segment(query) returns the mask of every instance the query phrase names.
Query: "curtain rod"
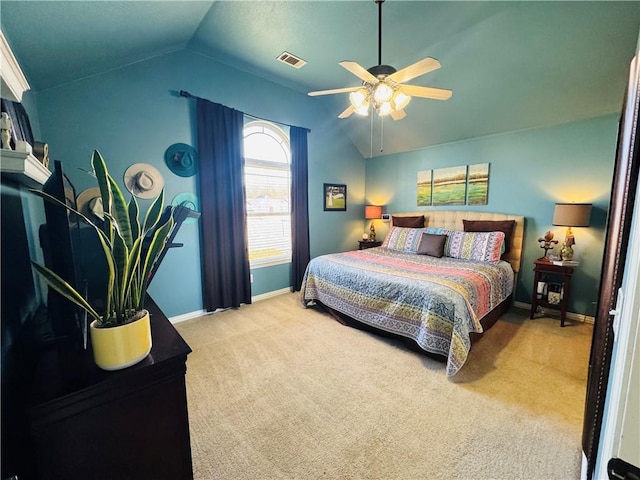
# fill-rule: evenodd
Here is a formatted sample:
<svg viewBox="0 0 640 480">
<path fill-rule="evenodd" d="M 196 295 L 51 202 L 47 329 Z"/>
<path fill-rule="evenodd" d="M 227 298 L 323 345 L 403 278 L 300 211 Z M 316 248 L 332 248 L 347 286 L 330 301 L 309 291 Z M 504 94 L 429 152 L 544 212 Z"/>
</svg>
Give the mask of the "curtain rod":
<svg viewBox="0 0 640 480">
<path fill-rule="evenodd" d="M 311 132 L 310 128 L 300 127 L 293 125 L 289 124 L 278 121 L 265 118 L 246 113 L 247 112 L 241 112 L 245 115 L 254 119 L 259 120 L 267 121 L 281 125 L 292 127 L 304 128 L 307 132 Z M 185 90 L 179 90 L 179 94 L 181 97 L 198 99 L 198 97 Z"/>
</svg>

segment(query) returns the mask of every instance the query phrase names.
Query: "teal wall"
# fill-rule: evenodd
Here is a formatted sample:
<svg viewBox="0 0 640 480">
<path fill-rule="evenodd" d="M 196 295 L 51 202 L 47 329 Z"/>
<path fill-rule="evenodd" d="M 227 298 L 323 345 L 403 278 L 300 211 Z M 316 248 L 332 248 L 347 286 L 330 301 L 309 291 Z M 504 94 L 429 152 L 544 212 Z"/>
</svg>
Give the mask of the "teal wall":
<svg viewBox="0 0 640 480">
<path fill-rule="evenodd" d="M 551 226 L 555 202 L 588 202 L 594 205 L 590 228 L 574 228 L 576 259 L 581 262 L 574 276 L 569 311 L 594 316 L 598 292 L 608 205 L 616 150 L 618 116 L 612 115 L 553 127 L 502 134 L 367 160 L 366 173 L 366 203 L 386 204 L 386 212 L 427 211 L 434 209 L 449 209 L 499 212 L 526 216 L 524 249 L 515 300 L 530 303 L 533 279 L 532 267 L 534 260 L 542 255 L 537 239 L 550 229 L 557 239 L 564 240 L 565 228 Z M 416 207 L 416 173 L 421 170 L 490 162 L 489 205 L 473 207 Z M 388 225 L 377 222 L 378 237 L 386 233 Z"/>
<path fill-rule="evenodd" d="M 184 178 L 173 175 L 164 163 L 164 151 L 173 143 L 181 142 L 196 146 L 195 101 L 179 97 L 176 91 L 187 90 L 196 95 L 260 117 L 309 128 L 309 213 L 312 256 L 351 249 L 359 237 L 364 197 L 365 160 L 341 132 L 333 115 L 310 97 L 217 62 L 188 50 L 182 50 L 35 94 L 37 108 L 30 107 L 30 116 L 37 119 L 38 139 L 49 143 L 51 159 L 61 160 L 78 193 L 94 185 L 94 179 L 81 171 L 90 169 L 90 155 L 97 148 L 103 155 L 113 176 L 122 184 L 122 175 L 129 165 L 139 162 L 151 163 L 164 175 L 167 203 L 180 192 L 197 192 L 196 177 Z M 168 252 L 148 291 L 169 317 L 202 310 L 201 260 L 199 222 L 184 225 L 175 239 L 186 246 Z M 253 270 L 252 296 L 288 287 L 290 283 L 288 265 Z M 344 212 L 322 212 L 322 185 L 325 181 L 348 184 L 348 210 Z"/>
<path fill-rule="evenodd" d="M 93 185 L 93 179 L 79 169 L 89 169 L 89 159 L 94 147 L 101 151 L 118 181 L 131 163 L 149 162 L 164 174 L 168 201 L 180 192 L 197 192 L 195 178 L 177 177 L 166 168 L 163 158 L 165 149 L 176 141 L 196 145 L 195 103 L 176 94 L 181 89 L 257 116 L 310 128 L 309 145 L 309 213 L 312 256 L 353 249 L 368 223 L 363 221 L 365 203 L 385 203 L 387 212 L 418 211 L 415 199 L 416 172 L 420 170 L 485 162 L 491 163 L 489 205 L 472 209 L 518 214 L 526 216 L 524 255 L 515 300 L 530 302 L 533 261 L 541 255 L 536 239 L 550 229 L 562 240 L 564 229 L 550 225 L 555 201 L 593 202 L 592 227 L 576 230 L 576 256 L 582 262 L 575 277 L 570 311 L 594 315 L 602 256 L 602 247 L 616 142 L 617 116 L 613 115 L 547 128 L 502 134 L 428 148 L 422 150 L 364 160 L 340 130 L 333 114 L 312 98 L 225 65 L 186 49 L 82 80 L 28 97 L 27 106 L 39 140 L 49 142 L 51 159 L 61 159 L 78 192 Z M 170 317 L 202 309 L 199 223 L 184 224 L 176 240 L 186 247 L 169 252 L 150 288 L 151 294 Z M 288 265 L 253 270 L 252 295 L 258 295 L 290 286 Z M 343 183 L 348 185 L 347 212 L 323 212 L 322 183 Z M 383 239 L 387 225 L 377 221 L 378 236 Z"/>
</svg>

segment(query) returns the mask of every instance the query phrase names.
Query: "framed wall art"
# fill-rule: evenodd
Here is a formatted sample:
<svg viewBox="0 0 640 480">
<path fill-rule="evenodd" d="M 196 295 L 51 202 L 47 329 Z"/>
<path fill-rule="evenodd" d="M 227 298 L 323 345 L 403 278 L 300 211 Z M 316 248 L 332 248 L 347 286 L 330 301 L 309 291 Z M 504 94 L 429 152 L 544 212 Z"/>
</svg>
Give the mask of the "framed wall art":
<svg viewBox="0 0 640 480">
<path fill-rule="evenodd" d="M 426 171 L 417 171 L 417 206 L 432 206 L 432 170 L 428 170 Z"/>
<path fill-rule="evenodd" d="M 323 186 L 324 201 L 323 199 L 324 211 L 346 211 L 347 207 L 347 186 L 344 184 L 324 183 Z"/>
<path fill-rule="evenodd" d="M 465 205 L 466 197 L 467 175 L 467 166 L 442 168 L 433 170 L 433 206 L 452 205 Z"/>
<path fill-rule="evenodd" d="M 467 205 L 487 205 L 488 201 L 489 173 L 489 163 L 484 163 L 482 164 L 468 165 Z"/>
</svg>

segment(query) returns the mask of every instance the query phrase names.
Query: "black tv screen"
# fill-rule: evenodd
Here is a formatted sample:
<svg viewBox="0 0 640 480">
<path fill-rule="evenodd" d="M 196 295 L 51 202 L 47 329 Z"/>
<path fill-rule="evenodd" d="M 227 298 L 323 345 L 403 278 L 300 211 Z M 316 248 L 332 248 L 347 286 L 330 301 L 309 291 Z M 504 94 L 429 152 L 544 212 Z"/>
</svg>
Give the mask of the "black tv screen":
<svg viewBox="0 0 640 480">
<path fill-rule="evenodd" d="M 43 252 L 45 265 L 82 293 L 83 289 L 78 280 L 76 256 L 74 245 L 79 234 L 79 224 L 77 216 L 61 206 L 49 201 L 44 201 L 46 223 L 40 227 L 40 242 Z M 50 288 L 47 297 L 47 312 L 56 341 L 63 342 L 69 342 L 75 346 L 84 346 L 86 329 L 84 323 L 84 315 L 82 310 Z M 72 184 L 63 171 L 62 162 L 55 160 L 53 172 L 43 187 L 43 191 L 76 210 L 76 193 Z"/>
</svg>

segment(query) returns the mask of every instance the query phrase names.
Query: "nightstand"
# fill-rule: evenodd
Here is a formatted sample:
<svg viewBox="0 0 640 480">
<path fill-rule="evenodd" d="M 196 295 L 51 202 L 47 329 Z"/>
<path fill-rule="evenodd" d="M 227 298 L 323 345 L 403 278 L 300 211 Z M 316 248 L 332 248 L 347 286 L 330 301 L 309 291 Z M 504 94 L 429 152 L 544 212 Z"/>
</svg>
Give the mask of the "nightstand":
<svg viewBox="0 0 640 480">
<path fill-rule="evenodd" d="M 359 244 L 359 250 L 367 249 L 369 248 L 378 247 L 382 245 L 382 241 L 376 241 L 362 240 L 358 242 Z"/>
<path fill-rule="evenodd" d="M 560 310 L 561 316 L 561 327 L 565 326 L 566 312 L 570 295 L 571 279 L 576 266 L 556 265 L 549 261 L 540 259 L 535 261 L 533 289 L 531 303 L 530 318 L 533 319 L 538 306 L 553 308 Z"/>
</svg>

